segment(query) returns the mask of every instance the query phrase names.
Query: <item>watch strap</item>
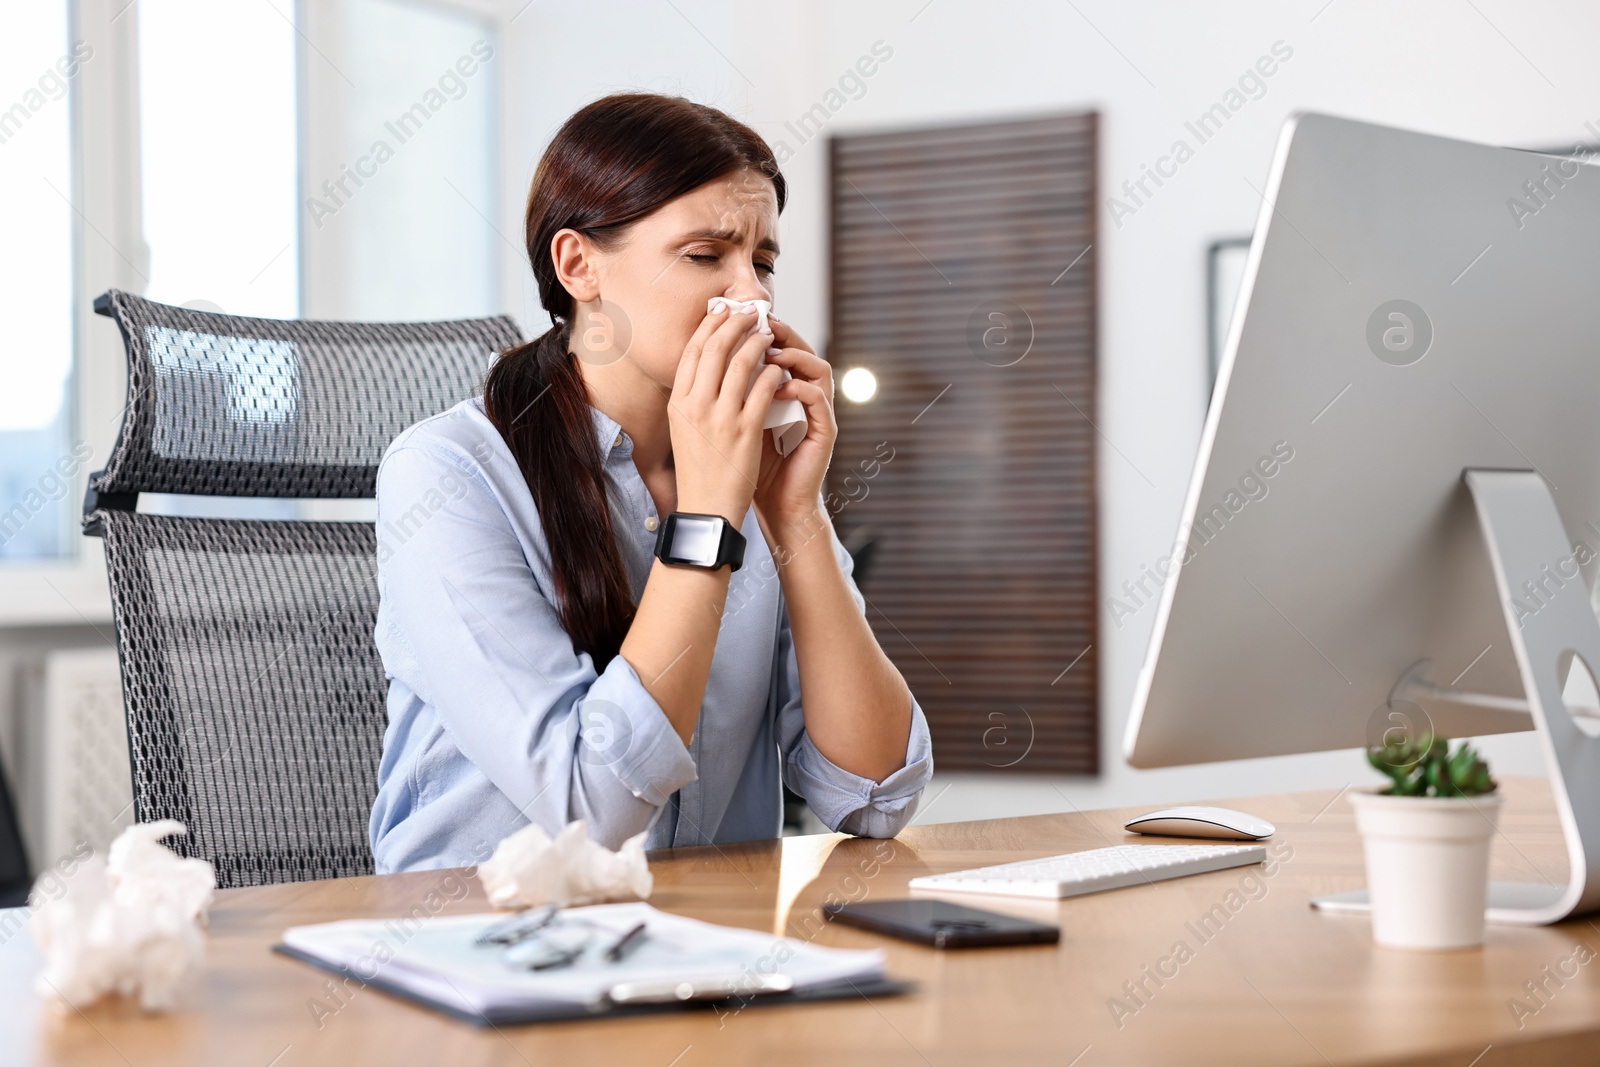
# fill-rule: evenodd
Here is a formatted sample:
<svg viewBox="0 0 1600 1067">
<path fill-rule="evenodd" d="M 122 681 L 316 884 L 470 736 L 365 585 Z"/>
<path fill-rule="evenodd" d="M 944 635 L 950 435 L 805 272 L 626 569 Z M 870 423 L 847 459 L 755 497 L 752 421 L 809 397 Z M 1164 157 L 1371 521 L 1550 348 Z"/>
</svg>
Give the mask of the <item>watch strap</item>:
<svg viewBox="0 0 1600 1067">
<path fill-rule="evenodd" d="M 731 523 L 724 521 L 718 553 L 718 566 L 725 562 L 730 565 L 730 573 L 739 571 L 743 564 L 746 547 L 746 539 L 738 528 Z"/>
</svg>

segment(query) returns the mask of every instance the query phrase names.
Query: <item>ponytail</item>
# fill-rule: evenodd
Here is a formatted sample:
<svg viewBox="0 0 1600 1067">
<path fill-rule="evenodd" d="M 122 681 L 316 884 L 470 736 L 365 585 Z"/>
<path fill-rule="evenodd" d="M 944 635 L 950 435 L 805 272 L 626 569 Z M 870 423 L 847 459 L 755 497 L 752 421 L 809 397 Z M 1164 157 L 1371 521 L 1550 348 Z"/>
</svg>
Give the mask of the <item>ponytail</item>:
<svg viewBox="0 0 1600 1067">
<path fill-rule="evenodd" d="M 530 489 L 550 553 L 555 607 L 575 649 L 590 654 L 598 672 L 617 654 L 636 610 L 612 527 L 604 470 L 584 381 L 568 345 L 569 327 L 560 323 L 535 340 L 502 353 L 489 372 L 484 397 L 486 414 L 505 440 Z"/>
</svg>

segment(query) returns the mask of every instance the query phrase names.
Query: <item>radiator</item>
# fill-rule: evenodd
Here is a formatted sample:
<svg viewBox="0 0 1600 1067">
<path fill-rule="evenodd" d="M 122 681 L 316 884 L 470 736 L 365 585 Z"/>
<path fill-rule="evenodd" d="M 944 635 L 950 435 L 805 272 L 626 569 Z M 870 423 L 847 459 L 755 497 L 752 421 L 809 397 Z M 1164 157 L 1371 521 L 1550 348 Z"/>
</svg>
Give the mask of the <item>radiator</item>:
<svg viewBox="0 0 1600 1067">
<path fill-rule="evenodd" d="M 35 871 L 44 869 L 85 842 L 100 856 L 113 838 L 134 820 L 129 752 L 117 655 L 111 648 L 55 650 L 43 656 L 41 684 L 38 693 L 39 780 L 33 794 L 39 805 L 34 825 L 37 829 L 30 858 Z"/>
</svg>

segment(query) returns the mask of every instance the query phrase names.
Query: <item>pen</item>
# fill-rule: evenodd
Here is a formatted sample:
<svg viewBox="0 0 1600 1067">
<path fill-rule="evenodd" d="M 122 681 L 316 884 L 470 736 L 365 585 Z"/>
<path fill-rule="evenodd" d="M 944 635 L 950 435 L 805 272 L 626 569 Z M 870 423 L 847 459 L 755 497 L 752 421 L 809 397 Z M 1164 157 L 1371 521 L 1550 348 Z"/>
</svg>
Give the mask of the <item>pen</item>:
<svg viewBox="0 0 1600 1067">
<path fill-rule="evenodd" d="M 605 951 L 605 958 L 610 962 L 620 962 L 633 952 L 645 939 L 646 923 L 641 921 L 625 932 Z"/>
</svg>

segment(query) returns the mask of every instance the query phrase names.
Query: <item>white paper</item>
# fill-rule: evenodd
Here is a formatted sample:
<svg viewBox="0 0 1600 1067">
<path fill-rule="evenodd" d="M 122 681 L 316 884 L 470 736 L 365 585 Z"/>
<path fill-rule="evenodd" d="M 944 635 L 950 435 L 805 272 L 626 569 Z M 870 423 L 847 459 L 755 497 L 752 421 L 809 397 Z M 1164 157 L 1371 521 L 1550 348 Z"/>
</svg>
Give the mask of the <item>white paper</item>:
<svg viewBox="0 0 1600 1067">
<path fill-rule="evenodd" d="M 519 908 L 551 903 L 562 906 L 607 900 L 649 897 L 653 883 L 644 852 L 645 832 L 634 836 L 614 852 L 589 839 L 585 820 L 576 820 L 563 828 L 553 840 L 534 822 L 500 841 L 490 859 L 478 866 L 477 873 L 491 904 L 498 908 Z"/>
<path fill-rule="evenodd" d="M 181 858 L 160 843 L 165 836 L 187 832 L 183 824 L 172 819 L 129 826 L 111 845 L 106 860 L 94 855 L 80 866 L 60 896 L 50 900 L 42 880 L 34 886 L 30 930 L 47 963 L 35 986 L 42 995 L 58 994 L 75 1007 L 83 1007 L 108 993 L 138 995 L 142 1008 L 153 1011 L 172 1008 L 185 984 L 198 972 L 203 961 L 205 939 L 201 924 L 215 889 L 214 869 L 205 860 Z"/>
<path fill-rule="evenodd" d="M 762 427 L 772 431 L 775 448 L 781 456 L 787 456 L 805 436 L 808 423 L 803 404 L 796 399 L 773 401 Z M 715 311 L 719 306 L 727 307 L 732 313 L 747 307 L 754 307 L 757 317 L 756 330 L 767 328 L 772 303 L 766 300 L 740 301 L 725 297 L 713 297 L 708 303 L 707 312 Z M 793 376 L 785 368 L 782 380 L 789 381 Z M 762 369 L 759 365 L 752 376 L 751 386 Z"/>
</svg>

